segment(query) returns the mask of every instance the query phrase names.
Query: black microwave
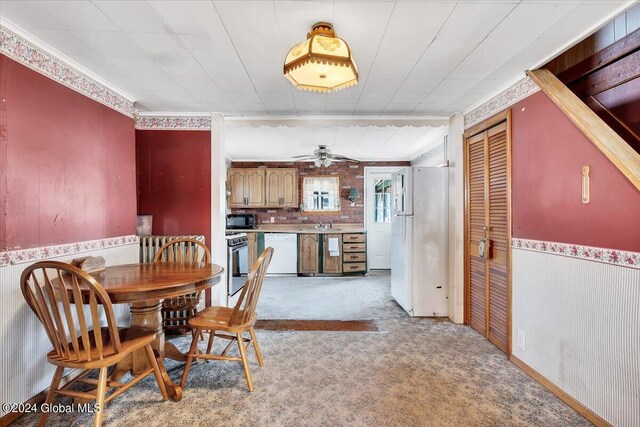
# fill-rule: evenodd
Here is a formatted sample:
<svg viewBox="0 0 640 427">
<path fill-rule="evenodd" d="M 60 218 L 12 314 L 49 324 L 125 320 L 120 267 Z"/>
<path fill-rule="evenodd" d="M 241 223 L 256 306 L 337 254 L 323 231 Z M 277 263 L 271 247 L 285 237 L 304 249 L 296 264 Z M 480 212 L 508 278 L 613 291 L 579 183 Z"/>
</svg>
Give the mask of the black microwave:
<svg viewBox="0 0 640 427">
<path fill-rule="evenodd" d="M 226 229 L 252 229 L 256 228 L 256 218 L 255 214 L 228 214 L 226 218 Z"/>
</svg>

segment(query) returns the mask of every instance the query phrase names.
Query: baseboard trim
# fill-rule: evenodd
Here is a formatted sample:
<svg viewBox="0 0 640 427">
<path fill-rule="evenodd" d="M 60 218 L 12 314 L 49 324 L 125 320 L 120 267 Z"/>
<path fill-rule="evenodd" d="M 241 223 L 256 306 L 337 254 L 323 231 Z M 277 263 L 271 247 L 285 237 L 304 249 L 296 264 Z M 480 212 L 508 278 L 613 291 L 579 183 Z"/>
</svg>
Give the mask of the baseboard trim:
<svg viewBox="0 0 640 427">
<path fill-rule="evenodd" d="M 596 426 L 601 427 L 612 427 L 612 425 L 577 400 L 527 364 L 513 355 L 510 356 L 510 361 L 519 368 L 554 394 L 564 402 L 575 410 Z"/>
<path fill-rule="evenodd" d="M 6 414 L 0 418 L 0 427 L 4 427 L 8 426 L 25 414 L 22 412 L 12 412 Z M 38 405 L 44 403 L 49 387 L 29 399 L 23 403 L 27 404 Z M 85 371 L 81 369 L 74 369 L 61 379 L 60 388 L 72 381 L 78 376 Z"/>
</svg>

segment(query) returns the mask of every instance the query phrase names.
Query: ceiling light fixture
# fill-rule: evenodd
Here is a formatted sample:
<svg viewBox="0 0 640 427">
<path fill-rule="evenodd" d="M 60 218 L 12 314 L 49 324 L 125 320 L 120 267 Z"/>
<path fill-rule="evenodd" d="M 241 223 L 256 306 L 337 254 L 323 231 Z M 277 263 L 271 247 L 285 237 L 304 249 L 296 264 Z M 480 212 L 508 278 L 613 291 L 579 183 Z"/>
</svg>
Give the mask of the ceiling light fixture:
<svg viewBox="0 0 640 427">
<path fill-rule="evenodd" d="M 358 74 L 357 67 L 351 55 L 351 50 L 345 41 L 335 36 L 335 33 L 331 24 L 324 22 L 318 22 L 307 35 L 307 40 L 293 47 L 289 52 L 285 60 L 284 69 L 284 75 L 297 89 L 316 92 L 331 92 L 354 86 L 358 81 Z"/>
</svg>

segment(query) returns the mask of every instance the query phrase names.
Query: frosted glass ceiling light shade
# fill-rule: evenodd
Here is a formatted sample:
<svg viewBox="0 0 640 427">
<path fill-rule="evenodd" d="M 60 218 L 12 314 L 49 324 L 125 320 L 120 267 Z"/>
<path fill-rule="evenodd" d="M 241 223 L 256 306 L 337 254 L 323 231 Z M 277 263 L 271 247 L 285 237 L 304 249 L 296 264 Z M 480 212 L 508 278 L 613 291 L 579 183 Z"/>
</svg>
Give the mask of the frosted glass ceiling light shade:
<svg viewBox="0 0 640 427">
<path fill-rule="evenodd" d="M 321 167 L 323 163 L 323 161 L 319 159 L 316 159 L 314 162 L 315 166 L 317 167 Z"/>
<path fill-rule="evenodd" d="M 322 93 L 337 91 L 358 84 L 358 73 L 356 64 L 351 55 L 351 50 L 345 41 L 336 37 L 332 25 L 323 21 L 314 25 L 307 36 L 307 40 L 293 47 L 289 52 L 285 60 L 284 69 L 284 76 L 298 89 Z"/>
</svg>

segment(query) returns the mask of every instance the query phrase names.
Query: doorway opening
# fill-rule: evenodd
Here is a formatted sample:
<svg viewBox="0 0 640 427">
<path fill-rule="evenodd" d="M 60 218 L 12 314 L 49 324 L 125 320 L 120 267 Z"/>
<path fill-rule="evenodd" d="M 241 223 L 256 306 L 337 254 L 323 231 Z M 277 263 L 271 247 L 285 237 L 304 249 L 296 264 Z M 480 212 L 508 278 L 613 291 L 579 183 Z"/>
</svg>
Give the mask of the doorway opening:
<svg viewBox="0 0 640 427">
<path fill-rule="evenodd" d="M 401 167 L 365 167 L 365 224 L 367 231 L 367 257 L 369 270 L 387 270 L 391 268 L 391 244 L 392 200 L 391 175 Z"/>
</svg>

